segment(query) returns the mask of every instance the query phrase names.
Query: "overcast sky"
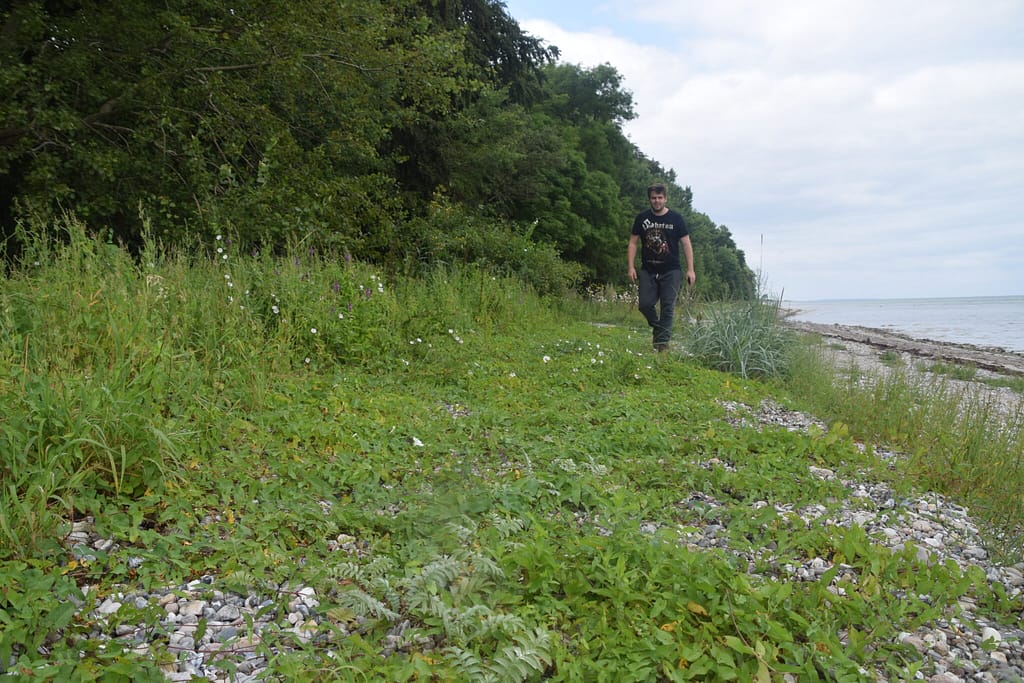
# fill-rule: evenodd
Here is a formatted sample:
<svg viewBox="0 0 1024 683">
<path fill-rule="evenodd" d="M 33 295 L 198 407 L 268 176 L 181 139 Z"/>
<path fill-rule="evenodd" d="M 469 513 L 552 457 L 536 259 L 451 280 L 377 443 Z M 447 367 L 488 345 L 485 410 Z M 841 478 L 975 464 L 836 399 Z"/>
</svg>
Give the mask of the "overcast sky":
<svg viewBox="0 0 1024 683">
<path fill-rule="evenodd" d="M 525 31 L 561 49 L 563 61 L 589 67 L 606 62 L 617 68 L 633 98 L 637 118 L 625 125 L 625 133 L 649 157 L 676 171 L 679 184 L 694 189 L 694 208 L 730 230 L 753 270 L 761 269 L 770 291 L 789 300 L 1004 295 L 1024 295 L 1024 28 L 1024 0 L 605 0 L 506 0 L 507 9 Z"/>
</svg>

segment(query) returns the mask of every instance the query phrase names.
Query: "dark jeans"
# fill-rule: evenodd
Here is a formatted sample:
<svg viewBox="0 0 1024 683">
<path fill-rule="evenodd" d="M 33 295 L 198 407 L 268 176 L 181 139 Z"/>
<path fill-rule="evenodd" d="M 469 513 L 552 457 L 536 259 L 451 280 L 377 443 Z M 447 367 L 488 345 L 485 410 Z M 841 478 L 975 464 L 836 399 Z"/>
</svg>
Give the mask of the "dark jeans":
<svg viewBox="0 0 1024 683">
<path fill-rule="evenodd" d="M 662 273 L 650 273 L 642 268 L 638 274 L 639 293 L 638 298 L 638 308 L 653 329 L 653 341 L 656 346 L 668 345 L 672 331 L 675 305 L 682 283 L 682 271 L 677 269 Z M 660 302 L 660 316 L 658 309 Z"/>
</svg>

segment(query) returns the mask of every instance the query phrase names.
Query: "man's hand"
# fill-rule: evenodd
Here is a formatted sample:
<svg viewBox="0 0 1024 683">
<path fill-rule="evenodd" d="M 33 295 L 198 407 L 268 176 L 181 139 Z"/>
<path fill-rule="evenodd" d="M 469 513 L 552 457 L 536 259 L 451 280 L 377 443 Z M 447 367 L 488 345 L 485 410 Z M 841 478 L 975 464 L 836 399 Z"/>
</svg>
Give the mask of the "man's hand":
<svg viewBox="0 0 1024 683">
<path fill-rule="evenodd" d="M 629 269 L 628 274 L 629 279 L 632 283 L 637 281 L 637 273 L 635 267 L 631 266 Z"/>
</svg>

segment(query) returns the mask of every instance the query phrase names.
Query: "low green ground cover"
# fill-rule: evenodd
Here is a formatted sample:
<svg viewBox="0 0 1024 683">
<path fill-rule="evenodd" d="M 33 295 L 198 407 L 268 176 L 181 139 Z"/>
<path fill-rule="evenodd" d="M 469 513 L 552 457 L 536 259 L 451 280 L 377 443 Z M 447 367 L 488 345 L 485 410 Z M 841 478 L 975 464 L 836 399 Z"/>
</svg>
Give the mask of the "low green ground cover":
<svg viewBox="0 0 1024 683">
<path fill-rule="evenodd" d="M 990 425 L 922 439 L 920 432 L 943 415 L 919 415 L 922 396 L 880 386 L 878 401 L 912 416 L 882 423 L 814 359 L 813 349 L 781 334 L 766 338 L 801 351 L 761 380 L 704 368 L 680 347 L 660 358 L 649 352 L 649 333 L 623 303 L 542 299 L 515 280 L 476 270 L 440 270 L 427 280 L 391 282 L 368 266 L 299 250 L 282 257 L 234 254 L 226 237 L 189 253 L 166 253 L 150 243 L 138 261 L 71 225 L 57 242 L 43 238 L 3 283 L 0 466 L 0 670 L 28 679 L 161 680 L 159 665 L 176 657 L 158 643 L 142 655 L 114 637 L 117 624 L 75 606 L 129 587 L 155 591 L 208 574 L 220 589 L 263 594 L 309 585 L 320 598 L 317 632 L 301 642 L 267 632 L 259 644 L 273 680 L 779 680 L 785 672 L 804 680 L 868 680 L 870 669 L 909 678 L 923 663 L 895 637 L 954 609 L 958 598 L 969 593 L 996 619 L 1022 607 L 989 587 L 983 574 L 880 549 L 857 527 L 846 529 L 776 511 L 774 504 L 835 506 L 844 495 L 839 484 L 807 477 L 809 464 L 908 486 L 936 457 L 953 482 L 932 473 L 921 484 L 960 493 L 985 480 L 994 523 L 1020 513 L 998 478 L 1020 476 L 1020 422 L 1005 430 L 1005 463 L 983 465 Z M 831 407 L 834 429 L 805 434 L 729 423 L 725 403 L 755 406 L 768 396 Z M 817 557 L 856 568 L 858 582 L 788 581 L 779 567 Z M 88 515 L 117 548 L 81 558 L 66 547 L 71 522 Z M 919 445 L 901 471 L 880 464 L 853 437 L 866 435 Z M 691 547 L 687 534 L 711 522 L 724 526 L 737 553 Z M 404 620 L 422 644 L 383 654 L 388 631 Z M 154 604 L 122 616 L 157 625 L 160 608 Z M 351 539 L 360 552 L 338 551 L 337 538 Z M 98 628 L 111 636 L 103 642 L 83 637 Z"/>
</svg>

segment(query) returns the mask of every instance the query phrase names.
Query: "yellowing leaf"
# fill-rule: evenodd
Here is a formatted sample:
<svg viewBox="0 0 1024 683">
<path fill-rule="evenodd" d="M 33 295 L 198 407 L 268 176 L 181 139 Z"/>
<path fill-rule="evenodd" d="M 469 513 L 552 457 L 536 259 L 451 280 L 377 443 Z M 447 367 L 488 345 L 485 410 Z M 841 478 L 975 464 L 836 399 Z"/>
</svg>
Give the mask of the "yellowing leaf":
<svg viewBox="0 0 1024 683">
<path fill-rule="evenodd" d="M 670 632 L 674 632 L 679 624 L 676 620 L 672 622 L 663 624 L 659 627 L 663 631 Z"/>
<path fill-rule="evenodd" d="M 708 616 L 707 610 L 702 606 L 694 601 L 690 601 L 687 605 L 687 609 L 692 613 L 696 614 L 700 616 Z"/>
</svg>

